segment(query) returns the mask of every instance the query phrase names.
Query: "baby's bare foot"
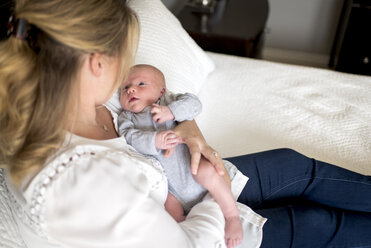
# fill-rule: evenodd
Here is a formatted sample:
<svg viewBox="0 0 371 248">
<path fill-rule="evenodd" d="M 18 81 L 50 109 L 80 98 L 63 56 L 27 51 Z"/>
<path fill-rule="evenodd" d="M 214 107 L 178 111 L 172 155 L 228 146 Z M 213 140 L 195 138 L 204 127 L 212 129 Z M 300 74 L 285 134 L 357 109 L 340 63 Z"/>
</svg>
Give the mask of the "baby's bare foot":
<svg viewBox="0 0 371 248">
<path fill-rule="evenodd" d="M 231 248 L 241 244 L 241 243 L 243 239 L 243 232 L 241 220 L 239 216 L 232 216 L 234 217 L 230 217 L 226 218 L 225 231 L 225 240 L 227 248 Z"/>
</svg>

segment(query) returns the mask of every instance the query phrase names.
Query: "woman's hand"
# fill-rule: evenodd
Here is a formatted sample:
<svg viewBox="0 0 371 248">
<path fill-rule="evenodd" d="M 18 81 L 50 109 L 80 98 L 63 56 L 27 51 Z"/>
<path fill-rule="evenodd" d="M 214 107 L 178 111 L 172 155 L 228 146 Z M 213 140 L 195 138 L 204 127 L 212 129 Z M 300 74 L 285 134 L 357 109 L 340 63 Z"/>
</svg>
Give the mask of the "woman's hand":
<svg viewBox="0 0 371 248">
<path fill-rule="evenodd" d="M 188 147 L 190 151 L 191 157 L 191 168 L 192 174 L 196 175 L 198 170 L 199 165 L 201 156 L 203 156 L 213 164 L 218 174 L 225 177 L 224 178 L 230 186 L 230 179 L 225 169 L 222 159 L 218 153 L 212 148 L 207 144 L 202 134 L 195 121 L 193 120 L 191 121 L 185 121 L 180 123 L 174 130 L 174 131 L 183 141 Z M 166 152 L 171 154 L 171 150 Z"/>
</svg>

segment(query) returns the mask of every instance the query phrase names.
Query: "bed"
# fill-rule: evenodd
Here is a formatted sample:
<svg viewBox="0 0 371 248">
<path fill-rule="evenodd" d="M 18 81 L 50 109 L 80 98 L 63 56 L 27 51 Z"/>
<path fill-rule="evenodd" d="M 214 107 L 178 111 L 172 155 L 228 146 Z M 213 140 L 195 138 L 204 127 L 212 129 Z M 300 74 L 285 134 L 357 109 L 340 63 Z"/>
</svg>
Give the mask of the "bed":
<svg viewBox="0 0 371 248">
<path fill-rule="evenodd" d="M 198 95 L 203 105 L 203 110 L 196 120 L 209 144 L 217 150 L 223 157 L 227 157 L 284 147 L 292 148 L 308 156 L 361 173 L 371 175 L 371 77 L 348 74 L 322 69 L 291 65 L 213 53 L 203 51 L 187 34 L 178 21 L 159 0 L 133 0 L 129 3 L 137 13 L 141 24 L 141 35 L 136 59 L 136 63 L 143 63 L 155 65 L 164 72 L 169 90 L 176 92 L 190 92 Z M 0 247 L 9 248 L 25 247 L 18 233 L 17 227 L 13 221 L 9 195 L 0 169 Z M 117 109 L 118 103 L 115 95 L 107 105 Z"/>
</svg>

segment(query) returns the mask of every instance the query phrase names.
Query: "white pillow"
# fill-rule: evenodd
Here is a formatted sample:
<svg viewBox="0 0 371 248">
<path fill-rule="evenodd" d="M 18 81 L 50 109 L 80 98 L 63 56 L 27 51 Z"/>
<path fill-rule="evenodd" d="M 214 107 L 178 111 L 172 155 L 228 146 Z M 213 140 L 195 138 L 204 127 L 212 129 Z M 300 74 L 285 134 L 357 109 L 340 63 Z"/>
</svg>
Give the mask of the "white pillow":
<svg viewBox="0 0 371 248">
<path fill-rule="evenodd" d="M 160 0 L 130 0 L 129 5 L 137 14 L 139 18 L 141 31 L 140 32 L 140 39 L 135 64 L 150 64 L 158 68 L 164 73 L 166 80 L 168 89 L 175 93 L 181 93 L 188 92 L 196 94 L 198 93 L 207 76 L 214 68 L 214 63 L 186 32 L 177 19 L 164 5 Z"/>
<path fill-rule="evenodd" d="M 160 0 L 130 0 L 129 5 L 138 15 L 140 23 L 140 39 L 135 64 L 149 64 L 154 66 L 161 70 L 164 74 L 166 79 L 167 88 L 174 93 L 181 93 L 188 92 L 197 94 L 209 73 L 214 70 L 214 63 L 186 32 L 176 18 L 164 5 Z M 118 92 L 111 99 L 105 105 L 118 114 L 121 109 Z"/>
</svg>

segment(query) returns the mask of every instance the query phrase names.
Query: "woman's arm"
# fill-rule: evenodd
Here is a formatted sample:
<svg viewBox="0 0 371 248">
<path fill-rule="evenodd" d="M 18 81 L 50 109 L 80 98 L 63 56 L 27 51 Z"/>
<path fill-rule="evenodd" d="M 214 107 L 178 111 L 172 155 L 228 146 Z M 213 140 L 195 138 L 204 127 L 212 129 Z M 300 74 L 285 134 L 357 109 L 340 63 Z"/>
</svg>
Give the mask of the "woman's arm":
<svg viewBox="0 0 371 248">
<path fill-rule="evenodd" d="M 183 142 L 188 146 L 191 154 L 191 170 L 193 174 L 197 174 L 197 172 L 201 156 L 203 156 L 211 162 L 214 166 L 217 172 L 221 175 L 223 175 L 228 184 L 230 185 L 230 179 L 225 169 L 222 159 L 218 153 L 206 143 L 206 141 L 203 136 L 195 121 L 194 120 L 190 121 L 185 121 L 180 123 L 174 130 L 177 135 L 182 138 Z M 170 150 L 166 152 L 171 153 Z"/>
<path fill-rule="evenodd" d="M 224 247 L 224 217 L 217 203 L 210 197 L 195 206 L 185 221 L 179 224 L 167 213 L 162 203 L 151 197 L 151 187 L 147 177 L 139 168 L 144 164 L 123 153 L 95 152 L 92 158 L 89 153 L 78 158 L 53 181 L 47 190 L 44 208 L 45 230 L 47 234 L 52 240 L 70 247 L 88 248 L 93 247 L 111 248 L 116 247 L 177 247 L 181 248 L 202 247 L 214 247 L 217 243 Z"/>
</svg>

